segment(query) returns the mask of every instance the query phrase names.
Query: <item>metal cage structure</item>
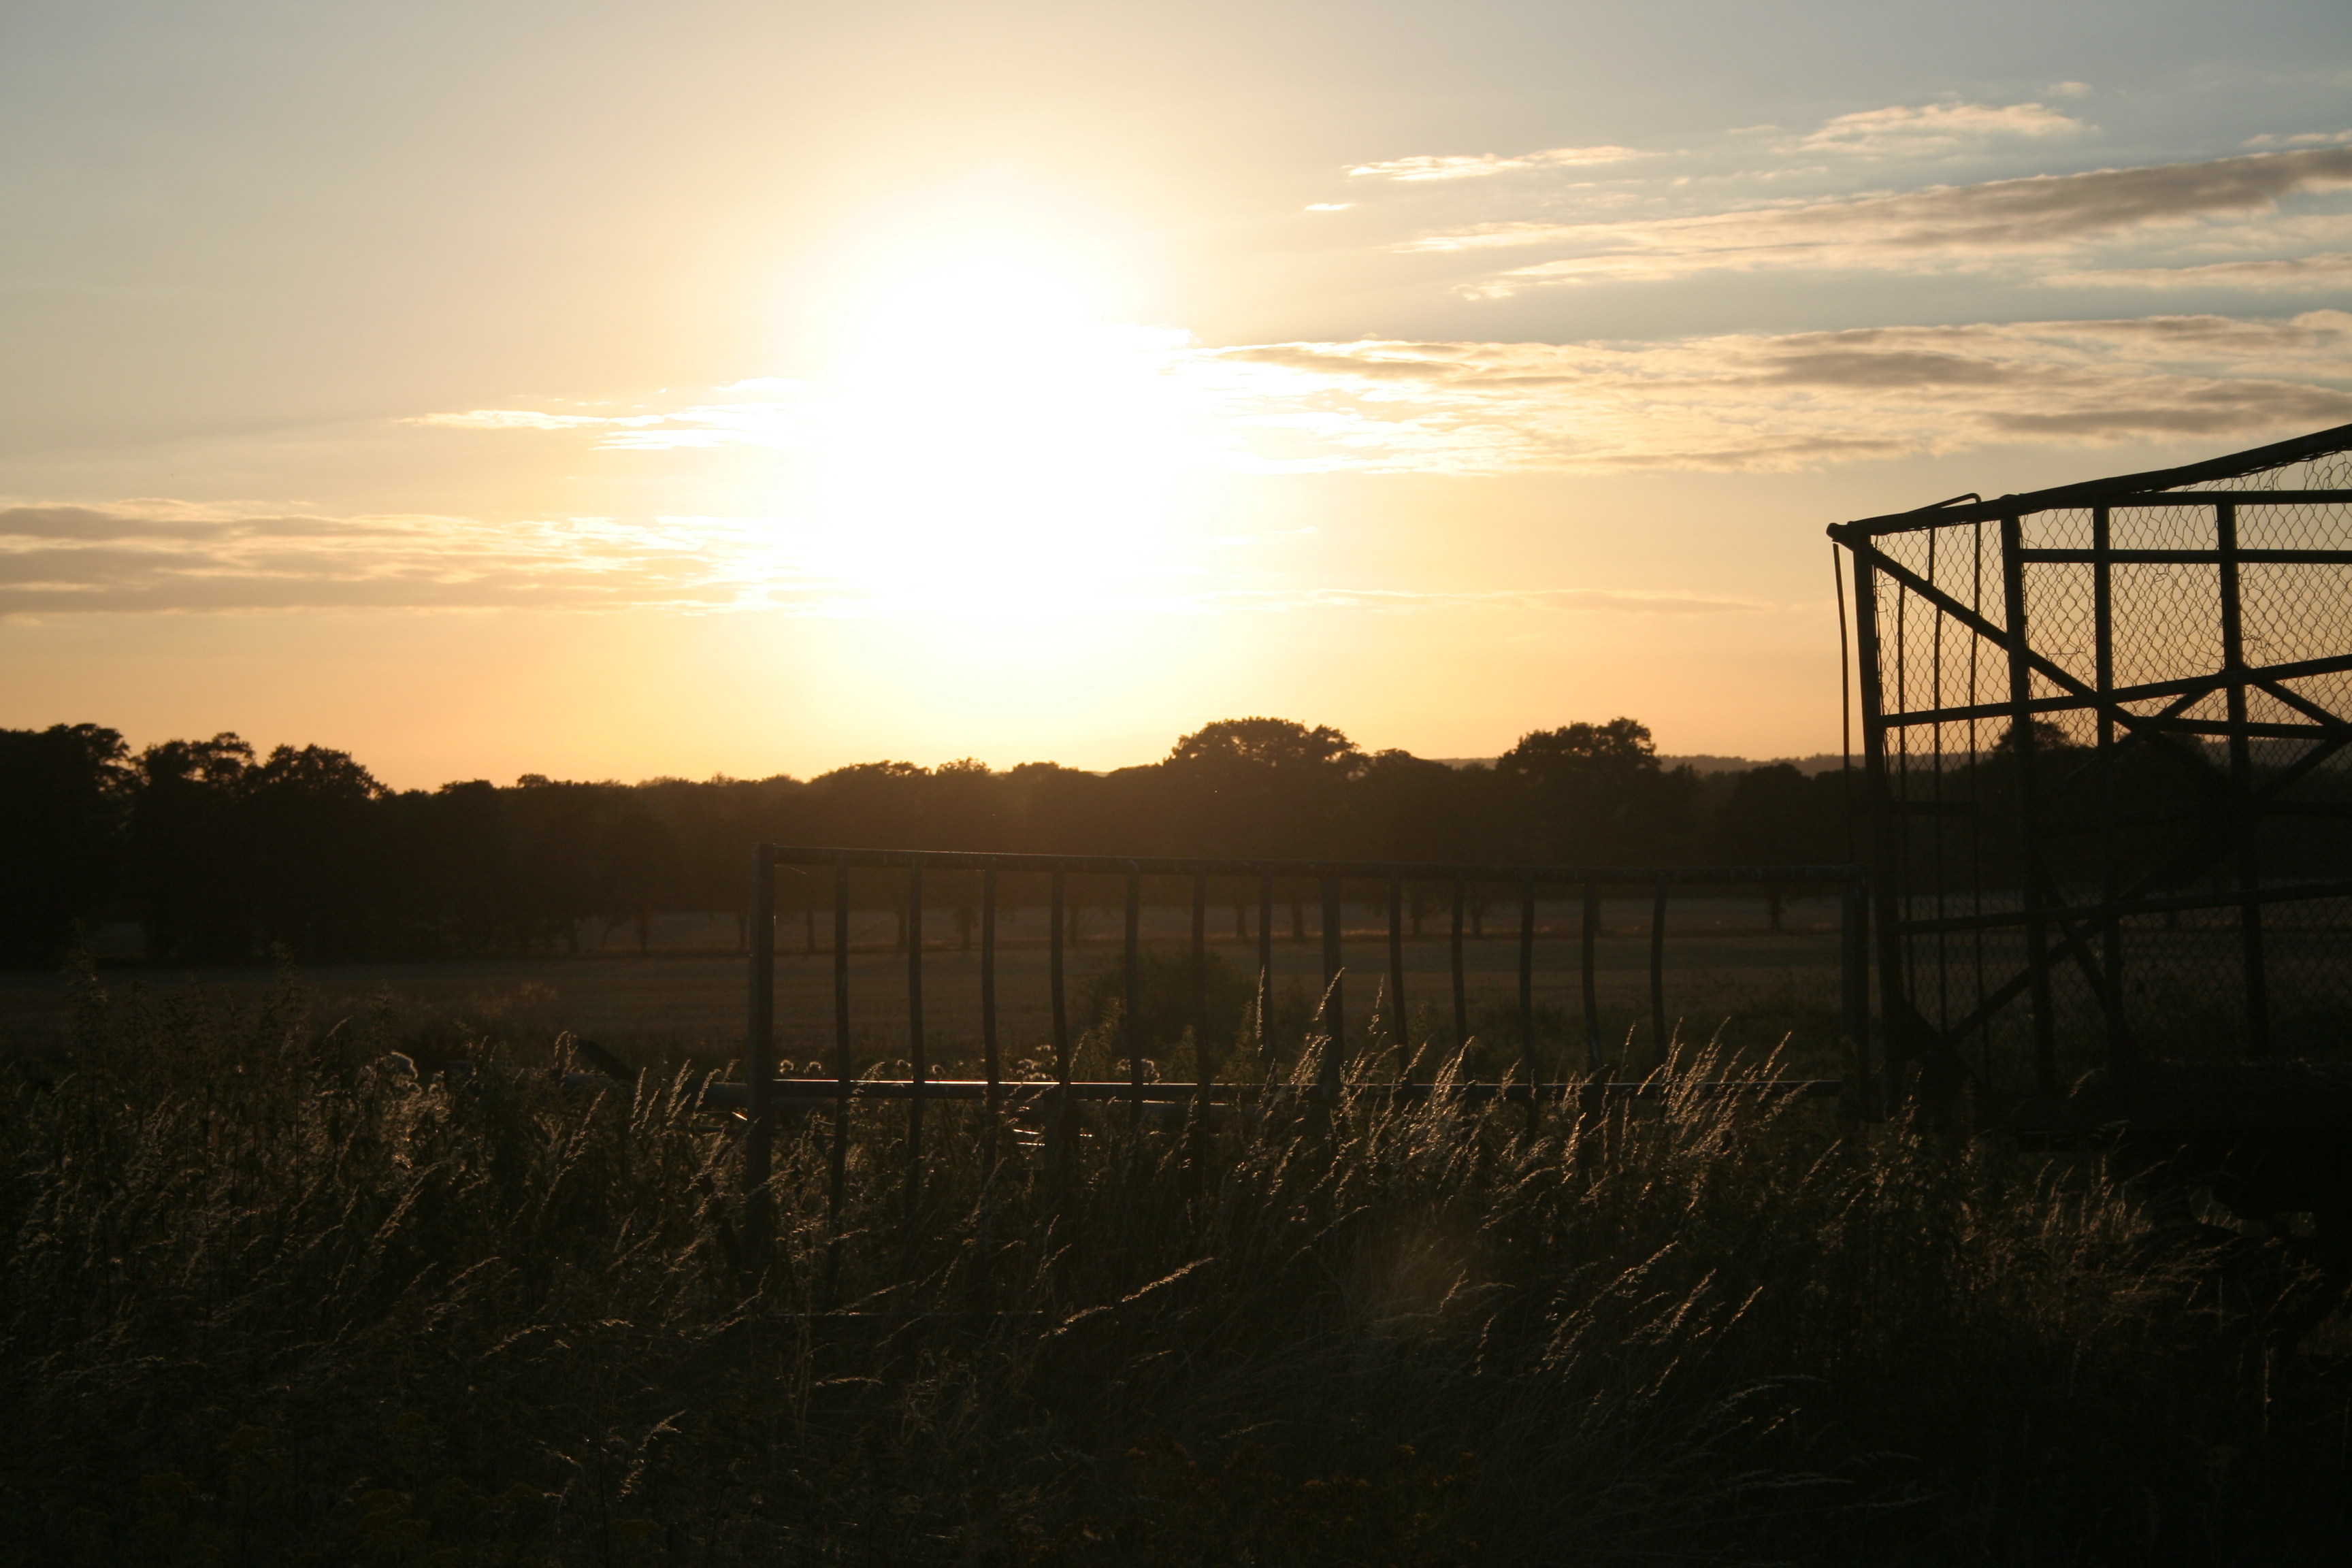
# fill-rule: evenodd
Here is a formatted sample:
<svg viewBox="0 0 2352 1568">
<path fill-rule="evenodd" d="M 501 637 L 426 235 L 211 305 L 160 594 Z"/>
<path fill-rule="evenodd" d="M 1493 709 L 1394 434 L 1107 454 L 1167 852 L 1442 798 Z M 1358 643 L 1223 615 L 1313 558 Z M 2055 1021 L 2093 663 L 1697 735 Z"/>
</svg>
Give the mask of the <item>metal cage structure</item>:
<svg viewBox="0 0 2352 1568">
<path fill-rule="evenodd" d="M 1885 1058 L 1895 1082 L 1976 1093 L 2012 1106 L 2052 1103 L 2096 1069 L 2124 1086 L 2183 1064 L 2328 1057 L 2352 1037 L 2352 425 L 2204 462 L 1986 500 L 1974 496 L 1830 528 L 1850 560 L 1864 759 L 1857 812 L 1868 817 Z"/>
</svg>

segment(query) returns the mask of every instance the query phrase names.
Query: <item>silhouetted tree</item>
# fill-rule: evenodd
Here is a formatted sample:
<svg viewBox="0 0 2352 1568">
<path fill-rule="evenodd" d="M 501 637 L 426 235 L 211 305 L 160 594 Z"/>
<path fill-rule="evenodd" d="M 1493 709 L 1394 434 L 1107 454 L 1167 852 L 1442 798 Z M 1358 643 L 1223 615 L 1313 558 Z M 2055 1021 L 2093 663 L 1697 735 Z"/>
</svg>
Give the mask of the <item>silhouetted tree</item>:
<svg viewBox="0 0 2352 1568">
<path fill-rule="evenodd" d="M 1526 734 L 1495 763 L 1497 775 L 1517 787 L 1521 844 L 1542 857 L 1573 864 L 1641 863 L 1671 858 L 1688 836 L 1696 777 L 1687 767 L 1666 771 L 1659 765 L 1650 731 L 1634 720 L 1621 717 L 1601 724 L 1580 722 Z"/>
<path fill-rule="evenodd" d="M 119 732 L 91 724 L 57 725 L 42 731 L 0 731 L 0 963 L 51 963 L 73 942 L 77 923 L 97 912 L 113 889 L 120 825 L 129 784 L 125 746 Z"/>
<path fill-rule="evenodd" d="M 246 773 L 254 766 L 254 748 L 231 731 L 204 741 L 171 741 L 150 746 L 137 758 L 130 828 L 132 899 L 145 932 L 149 956 L 178 962 L 242 958 L 250 952 L 255 933 L 249 847 L 240 805 Z"/>
</svg>

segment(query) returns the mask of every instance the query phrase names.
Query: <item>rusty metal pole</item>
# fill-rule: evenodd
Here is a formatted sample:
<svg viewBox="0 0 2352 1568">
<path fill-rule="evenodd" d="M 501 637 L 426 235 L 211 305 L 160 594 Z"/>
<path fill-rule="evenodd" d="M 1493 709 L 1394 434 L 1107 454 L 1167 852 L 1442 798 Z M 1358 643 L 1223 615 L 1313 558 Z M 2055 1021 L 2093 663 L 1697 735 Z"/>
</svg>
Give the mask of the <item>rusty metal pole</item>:
<svg viewBox="0 0 2352 1568">
<path fill-rule="evenodd" d="M 1129 1123 L 1131 1132 L 1140 1127 L 1144 1080 L 1143 1041 L 1140 1015 L 1139 931 L 1140 900 L 1139 871 L 1131 862 L 1126 874 L 1124 910 L 1124 999 L 1122 1012 L 1123 1039 L 1128 1055 L 1130 1091 Z"/>
<path fill-rule="evenodd" d="M 1536 1047 L 1533 993 L 1533 952 L 1535 935 L 1535 885 L 1532 871 L 1522 873 L 1520 909 L 1518 967 L 1518 1013 L 1521 1041 L 1521 1068 L 1528 1098 L 1527 1133 L 1532 1139 L 1540 1124 L 1538 1089 L 1539 1075 Z"/>
<path fill-rule="evenodd" d="M 1394 874 L 1390 877 L 1388 917 L 1388 1007 L 1398 1054 L 1400 1081 L 1410 1083 L 1412 1047 L 1405 994 L 1402 929 L 1402 878 Z"/>
<path fill-rule="evenodd" d="M 1664 969 L 1669 882 L 1662 878 L 1656 884 L 1654 900 L 1650 955 L 1650 995 L 1654 1037 L 1662 1065 L 1668 1058 L 1670 1043 L 1664 999 Z"/>
<path fill-rule="evenodd" d="M 2238 888 L 2247 898 L 2240 906 L 2240 913 L 2249 1055 L 2265 1056 L 2270 1044 L 2263 926 L 2261 906 L 2253 896 L 2261 890 L 2258 844 L 2260 821 L 2251 749 L 2242 612 L 2242 592 L 2235 502 L 2223 501 L 2215 505 L 2223 664 L 2230 679 L 2225 689 L 2229 728 L 2231 801 Z"/>
<path fill-rule="evenodd" d="M 751 926 L 748 933 L 750 1000 L 745 1069 L 748 1081 L 749 1121 L 743 1142 L 744 1225 L 754 1268 L 765 1268 L 772 1244 L 773 1218 L 769 1185 L 772 1170 L 772 1120 L 771 1107 L 774 1075 L 774 1021 L 775 866 L 773 847 L 762 842 L 753 849 Z"/>
<path fill-rule="evenodd" d="M 1326 1031 L 1328 1043 L 1320 1075 L 1329 1100 L 1335 1101 L 1342 1071 L 1345 1045 L 1344 972 L 1341 935 L 1341 885 L 1339 878 L 1325 876 L 1321 882 Z"/>
<path fill-rule="evenodd" d="M 920 1197 L 924 1126 L 924 1085 L 929 1078 L 923 1008 L 923 866 L 919 856 L 910 854 L 908 862 L 908 984 L 910 1089 L 908 1108 L 906 1196 L 907 1216 L 910 1224 L 916 1216 Z"/>
<path fill-rule="evenodd" d="M 2057 1093 L 2054 1002 L 2051 984 L 2047 921 L 2042 912 L 2036 744 L 2033 727 L 2028 614 L 2021 518 L 2013 515 L 2000 519 L 2000 543 L 2011 714 L 2011 738 L 2016 772 L 2020 839 L 2020 896 L 2025 914 L 2037 1087 L 2045 1097 Z"/>
<path fill-rule="evenodd" d="M 1855 1111 L 1864 1119 L 1875 1120 L 1884 1112 L 1870 1076 L 1868 960 L 1868 878 L 1858 873 L 1848 880 L 1842 892 L 1840 937 L 1842 1029 L 1855 1078 Z"/>
<path fill-rule="evenodd" d="M 1450 941 L 1450 961 L 1452 996 L 1454 1024 L 1454 1043 L 1457 1054 L 1465 1050 L 1469 1037 L 1469 1031 L 1464 941 L 1466 896 L 1464 878 L 1455 876 L 1452 888 Z"/>
</svg>

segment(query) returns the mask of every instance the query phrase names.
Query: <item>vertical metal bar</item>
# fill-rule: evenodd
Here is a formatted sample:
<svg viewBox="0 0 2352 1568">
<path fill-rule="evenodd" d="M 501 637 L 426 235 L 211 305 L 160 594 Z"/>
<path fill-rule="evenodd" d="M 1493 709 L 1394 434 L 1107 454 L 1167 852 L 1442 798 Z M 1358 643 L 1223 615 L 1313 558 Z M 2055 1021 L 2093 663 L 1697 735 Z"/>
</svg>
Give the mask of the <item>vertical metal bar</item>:
<svg viewBox="0 0 2352 1568">
<path fill-rule="evenodd" d="M 1274 1049 L 1273 1028 L 1273 959 L 1274 880 L 1270 871 L 1260 875 L 1258 944 L 1259 979 L 1257 999 L 1260 1056 L 1270 1079 Z"/>
<path fill-rule="evenodd" d="M 1854 1102 L 1858 1115 L 1874 1120 L 1880 1114 L 1870 1073 L 1868 963 L 1868 885 L 1866 877 L 1857 876 L 1847 880 L 1841 898 L 1840 951 L 1842 1028 L 1854 1079 Z"/>
<path fill-rule="evenodd" d="M 1588 1068 L 1597 1073 L 1601 1066 L 1601 1048 L 1596 983 L 1596 944 L 1601 921 L 1598 883 L 1589 879 L 1584 883 L 1580 928 L 1580 959 L 1582 996 Z"/>
<path fill-rule="evenodd" d="M 2012 721 L 2010 732 L 2016 773 L 2020 837 L 2020 894 L 2027 919 L 2026 930 L 2037 1087 L 2044 1096 L 2056 1093 L 2055 1030 L 2045 919 L 2042 913 L 2038 797 L 2030 664 L 2021 519 L 2012 515 L 2000 520 L 2000 544 Z"/>
<path fill-rule="evenodd" d="M 1909 763 L 1914 741 L 1908 725 L 1893 728 L 1889 737 L 1894 749 L 1888 773 L 1893 800 L 1900 806 L 1893 819 L 1902 870 L 1900 890 L 1906 915 L 1912 913 L 1918 888 L 1911 860 L 1916 837 L 1908 813 L 1914 798 L 1910 789 Z M 1912 595 L 1906 591 L 1898 591 L 1894 601 L 1895 709 L 1899 714 L 1911 711 L 1908 690 L 1908 607 Z M 1919 941 L 1906 942 L 1899 954 L 1906 997 L 1916 1016 L 1925 1016 L 1918 974 Z"/>
<path fill-rule="evenodd" d="M 1341 934 L 1341 888 L 1339 879 L 1327 876 L 1321 881 L 1323 956 L 1326 990 L 1325 1019 L 1328 1046 L 1320 1075 L 1327 1087 L 1336 1089 L 1340 1077 L 1345 1041 L 1344 976 Z"/>
<path fill-rule="evenodd" d="M 1066 1003 L 1065 943 L 1066 918 L 1066 875 L 1058 867 L 1051 874 L 1049 929 L 1049 976 L 1055 1072 L 1057 1086 L 1047 1132 L 1046 1161 L 1051 1177 L 1057 1184 L 1066 1177 L 1073 1151 L 1075 1106 L 1069 1087 L 1072 1079 L 1073 1061 Z"/>
<path fill-rule="evenodd" d="M 1946 782 L 1943 721 L 1931 726 L 1931 802 L 1933 812 L 1927 822 L 1928 851 L 1935 917 L 1939 921 L 1947 914 L 1944 794 Z M 1948 1028 L 1953 1017 L 1950 996 L 1949 936 L 1939 929 L 1934 935 L 1937 985 L 1937 1028 L 1940 1032 Z M 1942 682 L 1946 615 L 1939 603 L 1932 606 L 1930 671 L 1930 708 L 1939 710 L 1946 704 Z M 1941 529 L 1927 530 L 1927 578 L 1940 588 L 1937 561 Z"/>
<path fill-rule="evenodd" d="M 923 1012 L 923 913 L 924 893 L 921 858 L 910 853 L 908 864 L 908 984 L 909 1060 L 911 1083 L 908 1106 L 906 1201 L 908 1218 L 913 1219 L 920 1196 L 925 1100 L 921 1086 L 929 1080 Z"/>
<path fill-rule="evenodd" d="M 1454 1022 L 1454 1043 L 1457 1053 L 1466 1048 L 1469 1034 L 1465 954 L 1465 886 L 1463 879 L 1457 875 L 1453 880 L 1450 938 L 1450 960 L 1452 995 Z"/>
<path fill-rule="evenodd" d="M 1533 994 L 1533 954 L 1535 926 L 1535 885 L 1531 870 L 1523 872 L 1520 889 L 1517 1005 L 1521 1050 L 1521 1073 L 1528 1093 L 1527 1131 L 1531 1137 L 1538 1125 L 1539 1110 L 1537 1094 L 1539 1077 L 1536 1049 Z"/>
<path fill-rule="evenodd" d="M 1981 916 L 1985 911 L 1985 823 L 1981 808 L 1984 752 L 1978 718 L 1969 720 L 1969 746 L 1971 762 L 1969 776 L 1971 915 Z M 1970 608 L 1982 619 L 1984 582 L 1983 524 L 1979 521 L 1971 524 L 1972 571 Z M 1971 1008 L 1982 1004 L 1988 990 L 1987 936 L 1981 927 L 1973 933 L 1974 989 Z M 1973 708 L 1984 705 L 1982 662 L 1983 637 L 1970 636 L 1969 702 Z M 1989 1016 L 1978 1027 L 1978 1042 L 1980 1073 L 1988 1082 L 1991 1079 L 1991 1021 Z"/>
<path fill-rule="evenodd" d="M 2251 896 L 2259 889 L 2258 827 L 2248 720 L 2236 508 L 2232 501 L 2216 503 L 2217 548 L 2220 560 L 2221 610 L 2224 668 L 2231 678 L 2226 687 L 2231 801 L 2239 890 Z M 2261 905 L 2250 896 L 2240 907 L 2249 1055 L 2266 1055 L 2269 1046 L 2265 955 Z"/>
<path fill-rule="evenodd" d="M 1195 871 L 1192 881 L 1192 899 L 1190 1019 L 1195 1057 L 1195 1102 L 1191 1119 L 1192 1155 L 1196 1167 L 1204 1154 L 1211 1092 L 1217 1056 L 1210 1041 L 1207 1011 L 1207 937 L 1208 879 L 1205 871 Z"/>
<path fill-rule="evenodd" d="M 995 989 L 998 895 L 997 867 L 992 862 L 982 870 L 981 921 L 981 1001 L 983 1054 L 988 1117 L 984 1130 L 986 1164 L 992 1172 L 996 1160 L 996 1140 L 1003 1104 L 1001 1056 Z"/>
<path fill-rule="evenodd" d="M 2095 743 L 2100 800 L 2099 818 L 2101 901 L 2111 904 L 2119 897 L 2120 876 L 2117 816 L 2119 809 L 2114 758 L 2115 722 L 2111 710 L 2103 705 L 2096 710 Z M 2101 504 L 2092 509 L 2094 565 L 2095 686 L 2104 700 L 2114 689 L 2111 508 Z M 2123 1015 L 2122 950 L 2119 918 L 2111 913 L 2101 920 L 2101 968 L 2105 982 L 2105 1036 L 2110 1068 L 2129 1068 L 2131 1049 Z"/>
<path fill-rule="evenodd" d="M 1390 879 L 1388 919 L 1388 1006 L 1391 1022 L 1391 1030 L 1399 1053 L 1399 1077 L 1402 1081 L 1411 1082 L 1412 1039 L 1405 1000 L 1402 931 L 1402 878 L 1393 875 Z"/>
<path fill-rule="evenodd" d="M 1122 1035 L 1128 1056 L 1130 1089 L 1129 1125 L 1131 1130 L 1140 1126 L 1144 1077 L 1140 1010 L 1139 933 L 1139 872 L 1131 862 L 1125 878 L 1124 919 L 1124 997 L 1122 1012 Z"/>
<path fill-rule="evenodd" d="M 853 1078 L 850 1018 L 849 963 L 851 876 L 845 853 L 835 858 L 834 928 L 834 976 L 836 1081 L 829 1155 L 827 1266 L 825 1294 L 827 1301 L 836 1300 L 845 1202 L 846 1154 L 850 1130 L 850 1098 Z"/>
<path fill-rule="evenodd" d="M 1853 579 L 1860 705 L 1864 733 L 1865 803 L 1873 816 L 1871 876 L 1882 1017 L 1887 1035 L 1885 1056 L 1890 1094 L 1900 1094 L 1911 1063 L 1901 954 L 1897 826 L 1890 798 L 1885 752 L 1885 730 L 1875 578 L 1876 549 L 1867 535 L 1856 535 L 1848 540 L 1854 568 Z"/>
<path fill-rule="evenodd" d="M 744 1221 L 756 1267 L 765 1264 L 772 1221 L 768 1188 L 772 1170 L 772 1121 L 771 1105 L 774 1075 L 774 1017 L 775 866 L 772 846 L 763 843 L 753 848 L 751 925 L 747 936 L 750 976 L 749 1023 L 745 1066 L 749 1088 L 749 1122 L 743 1143 Z"/>
<path fill-rule="evenodd" d="M 1670 1044 L 1664 998 L 1664 955 L 1666 915 L 1670 883 L 1663 877 L 1656 885 L 1654 900 L 1650 957 L 1650 994 L 1654 1037 L 1662 1063 L 1667 1059 Z"/>
</svg>

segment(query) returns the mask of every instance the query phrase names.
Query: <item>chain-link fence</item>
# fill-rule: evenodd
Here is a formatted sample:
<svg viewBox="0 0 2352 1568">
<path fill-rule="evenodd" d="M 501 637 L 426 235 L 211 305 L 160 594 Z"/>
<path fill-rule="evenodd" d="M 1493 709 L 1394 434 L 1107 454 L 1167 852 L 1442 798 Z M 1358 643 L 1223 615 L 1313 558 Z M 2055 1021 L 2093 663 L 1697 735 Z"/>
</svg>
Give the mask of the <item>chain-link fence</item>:
<svg viewBox="0 0 2352 1568">
<path fill-rule="evenodd" d="M 2129 1074 L 2154 1061 L 2334 1052 L 2352 1026 L 2352 426 L 2206 463 L 1984 501 L 1976 497 L 1832 529 L 1853 560 L 1864 752 L 1856 809 L 1868 814 L 1889 1063 L 1996 1092 L 2055 1091 L 2094 1065 Z"/>
</svg>

